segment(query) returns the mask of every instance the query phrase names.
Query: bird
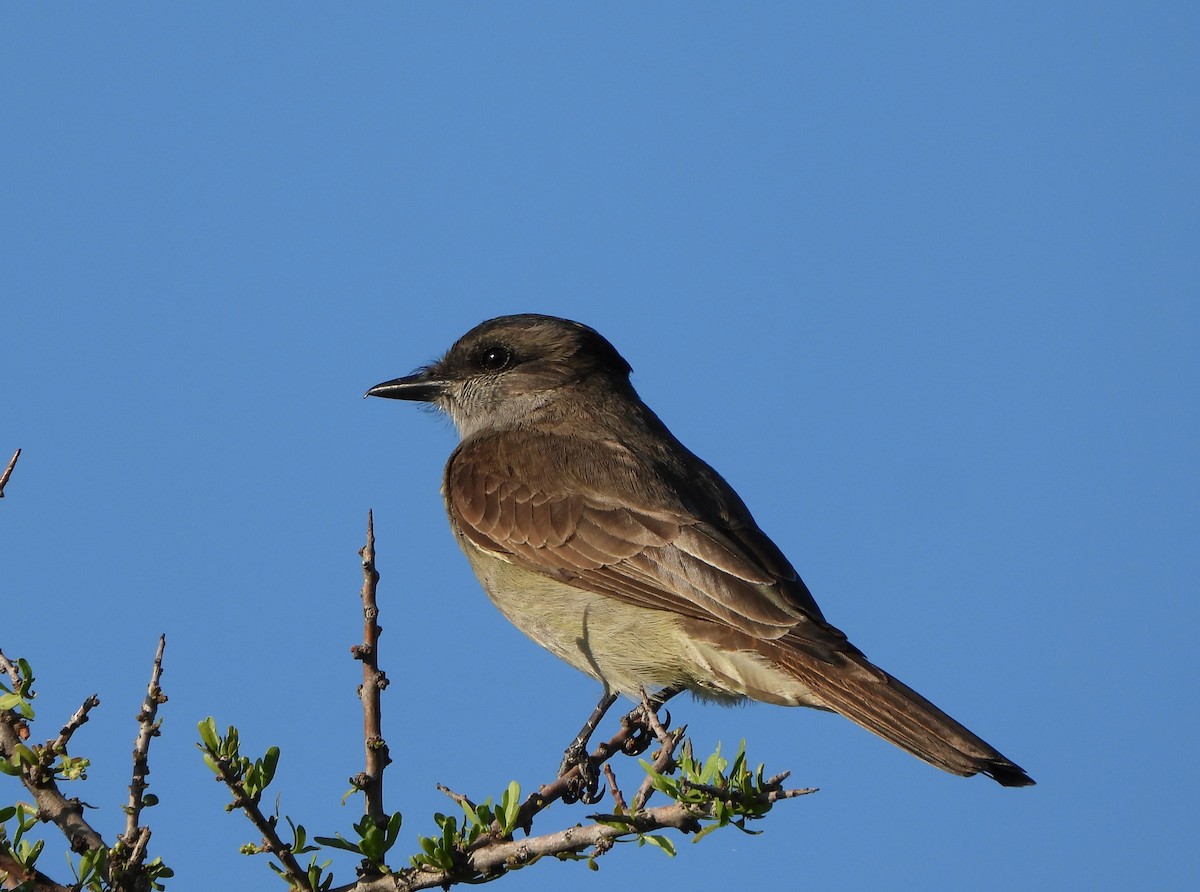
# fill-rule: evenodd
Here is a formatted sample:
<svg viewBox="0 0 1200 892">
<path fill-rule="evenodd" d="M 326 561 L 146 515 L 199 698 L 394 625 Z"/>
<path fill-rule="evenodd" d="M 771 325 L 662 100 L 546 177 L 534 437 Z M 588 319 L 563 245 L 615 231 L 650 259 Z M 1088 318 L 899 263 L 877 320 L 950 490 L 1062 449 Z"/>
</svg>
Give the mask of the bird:
<svg viewBox="0 0 1200 892">
<path fill-rule="evenodd" d="M 1035 784 L 1022 768 L 905 684 L 872 663 L 825 616 L 805 583 L 776 544 L 762 531 L 738 494 L 715 470 L 685 447 L 638 395 L 631 382 L 631 366 L 605 337 L 582 323 L 537 313 L 492 318 L 467 331 L 441 358 L 409 375 L 374 385 L 364 395 L 426 403 L 449 415 L 461 436 L 444 469 L 442 493 L 453 534 L 489 598 L 508 620 L 542 647 L 600 682 L 613 699 L 619 692 L 636 700 L 650 689 L 686 689 L 702 699 L 726 703 L 753 701 L 836 712 L 939 769 L 964 777 L 982 773 L 1007 787 Z"/>
</svg>

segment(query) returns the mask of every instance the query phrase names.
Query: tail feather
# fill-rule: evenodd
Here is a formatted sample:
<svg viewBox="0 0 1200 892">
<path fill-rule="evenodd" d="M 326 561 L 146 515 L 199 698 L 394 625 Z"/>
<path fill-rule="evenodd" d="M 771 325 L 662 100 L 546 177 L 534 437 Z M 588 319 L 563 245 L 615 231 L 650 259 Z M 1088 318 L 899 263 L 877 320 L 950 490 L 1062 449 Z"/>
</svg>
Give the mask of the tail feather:
<svg viewBox="0 0 1200 892">
<path fill-rule="evenodd" d="M 1035 783 L 1023 769 L 918 693 L 857 653 L 842 654 L 842 665 L 821 664 L 804 654 L 790 651 L 781 661 L 831 709 L 925 761 L 948 772 L 962 776 L 983 773 L 1006 787 L 1030 786 Z"/>
<path fill-rule="evenodd" d="M 830 625 L 814 622 L 802 623 L 778 640 L 764 640 L 712 622 L 694 621 L 687 627 L 694 640 L 708 644 L 700 652 L 707 677 L 693 679 L 690 685 L 706 696 L 729 694 L 785 705 L 803 705 L 834 711 L 936 767 L 962 777 L 983 773 L 1006 787 L 1032 786 L 1035 782 L 1019 766 L 912 689 L 870 662 Z"/>
</svg>

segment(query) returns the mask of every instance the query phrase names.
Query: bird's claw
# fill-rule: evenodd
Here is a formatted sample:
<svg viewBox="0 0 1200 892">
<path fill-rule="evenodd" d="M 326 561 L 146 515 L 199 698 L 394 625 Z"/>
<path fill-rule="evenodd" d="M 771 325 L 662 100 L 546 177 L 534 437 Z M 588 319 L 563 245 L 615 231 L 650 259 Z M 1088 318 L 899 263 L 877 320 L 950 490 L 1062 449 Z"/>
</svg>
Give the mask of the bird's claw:
<svg viewBox="0 0 1200 892">
<path fill-rule="evenodd" d="M 649 720 L 643 713 L 637 719 L 631 720 L 624 719 L 623 724 L 630 728 L 630 733 L 622 745 L 622 750 L 626 755 L 635 756 L 644 753 L 656 739 L 656 734 Z M 659 722 L 664 729 L 670 727 L 671 719 L 669 711 L 663 709 L 663 717 Z"/>
<path fill-rule="evenodd" d="M 579 760 L 574 762 L 560 773 L 560 778 L 573 769 L 577 769 L 574 777 L 568 779 L 561 799 L 568 804 L 580 801 L 587 805 L 597 804 L 603 797 L 599 782 L 600 774 L 594 761 L 584 752 Z M 564 766 L 566 766 L 568 758 L 571 754 L 569 750 L 564 756 Z"/>
<path fill-rule="evenodd" d="M 575 766 L 581 766 L 588 761 L 589 757 L 586 749 L 586 745 L 577 739 L 570 744 L 564 752 L 557 776 L 561 778 L 568 774 Z"/>
<path fill-rule="evenodd" d="M 598 803 L 603 795 L 599 787 L 599 774 L 596 764 L 590 756 L 584 743 L 577 739 L 565 750 L 558 774 L 561 779 L 576 770 L 575 776 L 569 779 L 562 797 L 563 801 L 569 804 L 579 801 L 589 805 Z"/>
</svg>

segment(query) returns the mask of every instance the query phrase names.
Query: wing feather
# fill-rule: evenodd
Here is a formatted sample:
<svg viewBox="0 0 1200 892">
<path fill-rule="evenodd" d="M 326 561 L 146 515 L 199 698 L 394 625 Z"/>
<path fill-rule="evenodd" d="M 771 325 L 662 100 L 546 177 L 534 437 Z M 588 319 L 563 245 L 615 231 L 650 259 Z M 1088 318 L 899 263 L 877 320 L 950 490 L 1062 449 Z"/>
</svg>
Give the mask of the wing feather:
<svg viewBox="0 0 1200 892">
<path fill-rule="evenodd" d="M 445 482 L 446 503 L 454 525 L 470 542 L 529 568 L 635 605 L 717 622 L 758 638 L 778 639 L 806 618 L 824 625 L 819 609 L 782 554 L 748 518 L 737 526 L 724 505 L 700 516 L 669 495 L 629 480 L 629 461 L 623 450 L 614 461 L 610 474 L 597 458 L 595 440 L 590 445 L 587 479 L 551 485 L 555 475 L 537 471 L 539 457 L 571 470 L 570 456 L 557 453 L 547 460 L 546 450 L 564 445 L 544 434 L 507 432 L 502 461 L 485 439 L 462 444 L 448 464 Z"/>
</svg>

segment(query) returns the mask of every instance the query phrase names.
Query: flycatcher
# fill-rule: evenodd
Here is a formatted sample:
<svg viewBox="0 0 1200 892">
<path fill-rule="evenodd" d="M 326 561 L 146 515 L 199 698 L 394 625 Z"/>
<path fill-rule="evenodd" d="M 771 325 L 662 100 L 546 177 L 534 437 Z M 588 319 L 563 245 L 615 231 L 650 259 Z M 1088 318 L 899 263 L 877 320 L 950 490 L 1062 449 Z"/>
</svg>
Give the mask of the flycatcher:
<svg viewBox="0 0 1200 892">
<path fill-rule="evenodd" d="M 411 375 L 375 385 L 366 395 L 427 402 L 449 414 L 462 437 L 444 472 L 443 492 L 452 530 L 487 594 L 503 614 L 528 637 L 613 690 L 638 699 L 643 688 L 683 687 L 704 698 L 733 703 L 748 698 L 769 703 L 835 711 L 940 769 L 962 776 L 984 773 L 1006 787 L 1034 784 L 1024 770 L 910 688 L 869 662 L 824 615 L 791 564 L 759 527 L 738 495 L 713 469 L 683 446 L 639 397 L 629 380 L 631 367 L 605 338 L 585 325 L 555 317 L 529 314 L 493 318 L 467 333 L 439 360 Z"/>
</svg>

